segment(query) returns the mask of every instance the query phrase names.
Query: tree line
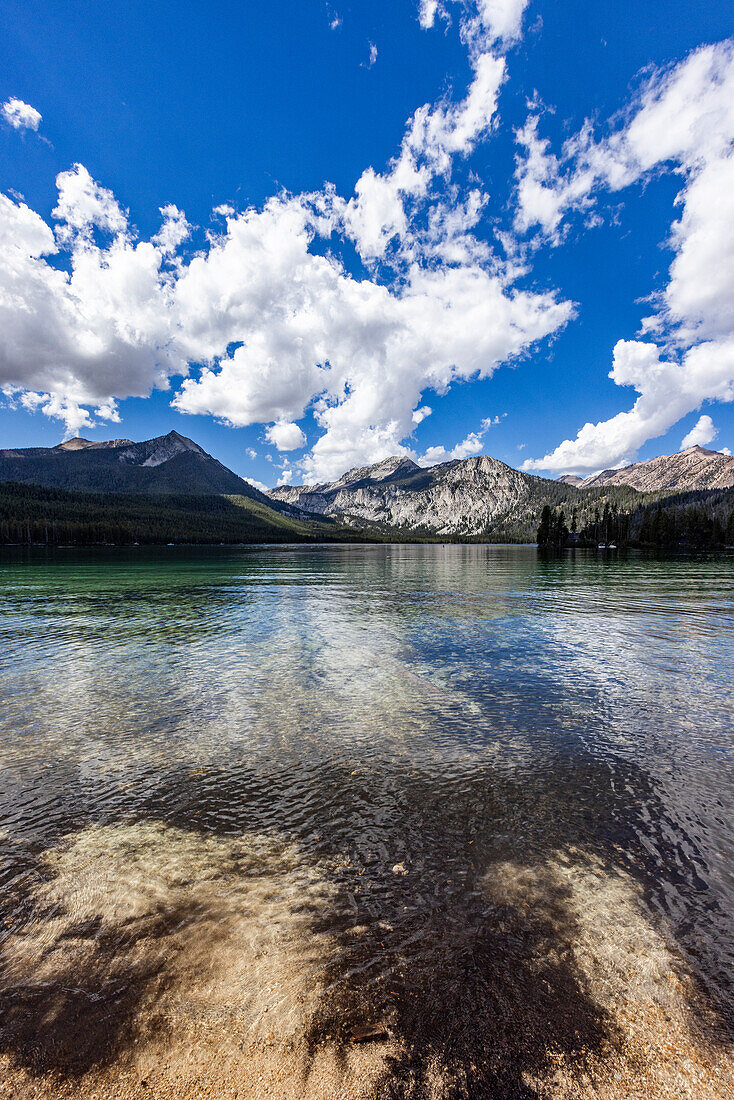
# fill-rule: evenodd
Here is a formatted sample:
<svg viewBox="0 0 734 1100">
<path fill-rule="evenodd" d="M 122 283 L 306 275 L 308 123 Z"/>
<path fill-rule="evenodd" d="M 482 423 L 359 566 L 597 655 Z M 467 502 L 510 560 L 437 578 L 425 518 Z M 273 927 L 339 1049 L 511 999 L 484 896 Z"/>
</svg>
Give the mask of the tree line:
<svg viewBox="0 0 734 1100">
<path fill-rule="evenodd" d="M 330 521 L 307 523 L 295 520 L 246 497 L 215 495 L 178 495 L 112 494 L 70 491 L 21 483 L 0 483 L 0 544 L 90 545 L 107 544 L 121 545 L 175 543 L 220 543 L 323 540 L 338 537 L 338 527 Z"/>
<path fill-rule="evenodd" d="M 614 499 L 587 511 L 580 523 L 577 508 L 572 508 L 568 522 L 565 511 L 545 505 L 540 513 L 537 534 L 537 544 L 544 549 L 559 549 L 569 545 L 588 546 L 610 545 L 648 547 L 664 549 L 716 549 L 734 545 L 734 488 L 719 490 L 705 490 L 674 494 L 647 494 L 637 506 L 623 510 Z"/>
</svg>

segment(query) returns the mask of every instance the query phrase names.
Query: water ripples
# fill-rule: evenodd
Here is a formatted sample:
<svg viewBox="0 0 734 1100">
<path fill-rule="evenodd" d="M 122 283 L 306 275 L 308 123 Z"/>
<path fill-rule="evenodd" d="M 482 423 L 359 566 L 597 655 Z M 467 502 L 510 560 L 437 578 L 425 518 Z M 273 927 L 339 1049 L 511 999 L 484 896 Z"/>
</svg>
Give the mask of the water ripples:
<svg viewBox="0 0 734 1100">
<path fill-rule="evenodd" d="M 575 1006 L 578 1045 L 599 1050 L 612 1009 L 584 993 L 595 966 L 586 944 L 615 896 L 629 917 L 628 952 L 654 934 L 721 1023 L 726 1023 L 734 956 L 733 699 L 734 569 L 730 558 L 669 562 L 578 554 L 544 562 L 531 547 L 338 547 L 4 556 L 0 561 L 0 740 L 4 764 L 0 803 L 0 881 L 6 918 L 6 1010 L 41 1011 L 45 1004 L 22 960 L 43 958 L 47 985 L 63 1001 L 71 942 L 88 971 L 86 993 L 104 1003 L 117 1036 L 114 1058 L 161 974 L 160 1004 L 201 980 L 182 928 L 226 929 L 227 967 L 242 967 L 242 945 L 257 936 L 246 920 L 283 922 L 277 966 L 315 968 L 306 1020 L 289 977 L 277 1011 L 314 1042 L 376 1015 L 434 1059 L 448 1058 L 444 1026 L 432 1006 L 421 1024 L 415 1000 L 450 1004 L 465 1030 L 465 1056 L 498 1091 L 547 1066 L 516 1013 L 532 997 L 546 1017 L 545 1047 L 576 1049 L 560 1023 L 565 997 Z M 127 852 L 141 876 L 148 858 L 158 913 L 140 881 L 129 880 L 130 897 L 141 891 L 135 968 L 109 876 Z M 469 1018 L 485 1004 L 506 1021 L 500 1065 L 481 1052 Z M 25 1036 L 19 1021 L 4 1045 L 23 1063 Z M 105 942 L 109 982 L 84 945 Z M 170 938 L 179 963 L 147 954 Z M 126 975 L 131 993 L 118 1013 L 113 993 Z M 303 930 L 324 949 L 305 964 Z M 54 1031 L 43 1063 L 53 1068 L 52 1048 L 67 1047 Z M 200 899 L 178 880 L 207 882 Z M 257 865 L 257 889 L 249 901 L 243 892 Z M 585 959 L 585 978 L 574 974 L 570 958 Z M 249 1026 L 265 1007 L 259 992 Z"/>
</svg>

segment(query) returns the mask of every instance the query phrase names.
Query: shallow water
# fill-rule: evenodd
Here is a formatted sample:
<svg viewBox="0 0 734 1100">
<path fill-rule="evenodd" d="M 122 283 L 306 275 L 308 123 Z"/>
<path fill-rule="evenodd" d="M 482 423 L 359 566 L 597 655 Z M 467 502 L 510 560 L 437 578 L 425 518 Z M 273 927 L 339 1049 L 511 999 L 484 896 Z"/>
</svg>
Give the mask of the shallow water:
<svg viewBox="0 0 734 1100">
<path fill-rule="evenodd" d="M 375 1095 L 531 1096 L 564 1091 L 550 1076 L 562 1062 L 577 1082 L 591 1058 L 625 1047 L 620 1004 L 651 1004 L 726 1053 L 730 1045 L 734 935 L 734 558 L 662 561 L 580 552 L 545 561 L 530 547 L 438 546 L 300 546 L 209 550 L 6 552 L 0 558 L 0 867 L 1 899 L 0 1050 L 26 1074 L 79 1080 L 90 1071 L 122 1065 L 149 1043 L 170 1052 L 185 1029 L 207 1027 L 220 1047 L 262 1041 L 302 1046 L 312 1060 L 322 1044 L 351 1050 L 352 1028 L 377 1022 L 393 1044 L 376 1080 Z"/>
</svg>

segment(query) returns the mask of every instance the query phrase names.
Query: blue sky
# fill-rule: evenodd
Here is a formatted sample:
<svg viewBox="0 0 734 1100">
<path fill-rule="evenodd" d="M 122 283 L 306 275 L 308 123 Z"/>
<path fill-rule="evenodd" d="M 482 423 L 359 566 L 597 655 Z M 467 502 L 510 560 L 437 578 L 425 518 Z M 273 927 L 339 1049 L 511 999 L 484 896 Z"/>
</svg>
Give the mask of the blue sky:
<svg viewBox="0 0 734 1100">
<path fill-rule="evenodd" d="M 734 135 L 734 4 L 512 0 L 370 2 L 175 3 L 6 2 L 0 11 L 0 384 L 0 446 L 54 445 L 66 434 L 141 439 L 177 428 L 239 472 L 264 484 L 331 478 L 349 467 L 403 451 L 426 463 L 483 452 L 548 475 L 594 469 L 678 450 L 685 438 L 717 448 L 734 447 L 734 244 L 732 142 Z"/>
</svg>

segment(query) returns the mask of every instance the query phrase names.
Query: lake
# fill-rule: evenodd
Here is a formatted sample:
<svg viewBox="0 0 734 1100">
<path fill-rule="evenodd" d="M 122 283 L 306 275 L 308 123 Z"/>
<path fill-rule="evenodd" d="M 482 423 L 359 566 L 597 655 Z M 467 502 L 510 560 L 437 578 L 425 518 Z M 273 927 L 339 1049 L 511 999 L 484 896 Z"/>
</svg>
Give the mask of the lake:
<svg viewBox="0 0 734 1100">
<path fill-rule="evenodd" d="M 192 549 L 5 551 L 0 558 L 0 906 L 0 1071 L 11 1096 L 350 1097 L 732 1096 L 734 915 L 734 557 L 666 560 L 578 551 L 545 560 L 534 547 L 331 545 Z"/>
</svg>

